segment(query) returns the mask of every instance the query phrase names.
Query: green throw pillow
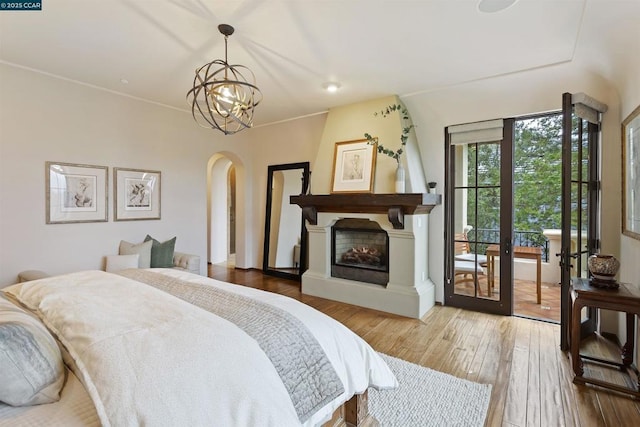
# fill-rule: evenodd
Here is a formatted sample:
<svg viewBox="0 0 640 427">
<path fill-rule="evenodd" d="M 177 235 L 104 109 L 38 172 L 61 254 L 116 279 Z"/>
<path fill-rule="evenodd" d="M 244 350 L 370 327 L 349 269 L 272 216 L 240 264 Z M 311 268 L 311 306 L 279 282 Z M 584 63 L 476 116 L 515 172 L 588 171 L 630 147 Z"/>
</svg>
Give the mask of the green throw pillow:
<svg viewBox="0 0 640 427">
<path fill-rule="evenodd" d="M 148 235 L 144 239 L 145 242 L 152 241 L 150 268 L 173 268 L 173 259 L 176 237 L 161 243 L 155 239 Z"/>
</svg>

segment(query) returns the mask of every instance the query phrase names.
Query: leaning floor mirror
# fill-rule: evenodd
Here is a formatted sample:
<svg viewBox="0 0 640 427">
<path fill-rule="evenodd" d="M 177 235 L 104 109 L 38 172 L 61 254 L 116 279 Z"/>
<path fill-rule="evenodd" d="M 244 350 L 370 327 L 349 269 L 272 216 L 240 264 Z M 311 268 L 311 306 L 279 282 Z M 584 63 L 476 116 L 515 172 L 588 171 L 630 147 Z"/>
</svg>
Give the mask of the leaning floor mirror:
<svg viewBox="0 0 640 427">
<path fill-rule="evenodd" d="M 276 165 L 269 165 L 268 170 L 265 219 L 265 232 L 263 262 L 263 273 L 275 276 L 293 279 L 299 281 L 306 268 L 306 229 L 301 208 L 297 205 L 290 203 L 290 196 L 304 194 L 309 184 L 309 162 L 301 162 Z"/>
</svg>

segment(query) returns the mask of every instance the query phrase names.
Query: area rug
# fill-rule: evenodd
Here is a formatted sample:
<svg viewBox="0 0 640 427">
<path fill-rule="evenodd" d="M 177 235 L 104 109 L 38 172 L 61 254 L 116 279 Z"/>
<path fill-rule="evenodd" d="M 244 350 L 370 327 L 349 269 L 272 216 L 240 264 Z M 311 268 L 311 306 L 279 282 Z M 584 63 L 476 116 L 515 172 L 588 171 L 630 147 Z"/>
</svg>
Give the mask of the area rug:
<svg viewBox="0 0 640 427">
<path fill-rule="evenodd" d="M 381 427 L 471 426 L 483 427 L 487 413 L 491 392 L 491 385 L 476 383 L 449 375 L 380 353 L 396 376 L 400 386 L 396 389 L 379 391 L 369 388 L 369 411 L 380 423 Z"/>
</svg>

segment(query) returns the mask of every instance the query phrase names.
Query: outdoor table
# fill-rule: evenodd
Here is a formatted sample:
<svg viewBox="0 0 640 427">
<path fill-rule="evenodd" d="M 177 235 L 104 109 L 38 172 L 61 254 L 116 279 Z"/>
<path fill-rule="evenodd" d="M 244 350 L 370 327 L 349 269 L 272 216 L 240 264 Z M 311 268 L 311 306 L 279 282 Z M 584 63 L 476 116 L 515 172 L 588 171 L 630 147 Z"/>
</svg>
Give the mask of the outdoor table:
<svg viewBox="0 0 640 427">
<path fill-rule="evenodd" d="M 536 280 L 537 304 L 541 304 L 541 269 L 542 247 L 537 247 L 513 246 L 512 251 L 514 258 L 532 259 L 536 260 Z M 488 263 L 487 266 L 487 270 L 489 282 L 489 296 L 491 296 L 494 287 L 495 265 L 495 257 L 500 255 L 500 245 L 495 244 L 487 247 L 486 254 Z"/>
</svg>

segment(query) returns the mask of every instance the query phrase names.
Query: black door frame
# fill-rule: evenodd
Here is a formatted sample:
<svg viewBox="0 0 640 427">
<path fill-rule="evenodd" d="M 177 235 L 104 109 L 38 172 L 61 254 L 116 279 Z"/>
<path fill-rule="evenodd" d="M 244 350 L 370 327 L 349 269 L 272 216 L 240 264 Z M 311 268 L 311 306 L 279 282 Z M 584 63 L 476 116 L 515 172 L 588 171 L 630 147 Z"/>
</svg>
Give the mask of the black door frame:
<svg viewBox="0 0 640 427">
<path fill-rule="evenodd" d="M 578 169 L 574 175 L 573 148 L 572 142 L 573 130 L 574 106 L 571 93 L 564 93 L 562 97 L 563 115 L 562 168 L 562 211 L 561 220 L 562 224 L 560 262 L 561 274 L 561 329 L 560 346 L 562 350 L 568 350 L 570 346 L 571 305 L 570 290 L 572 269 L 580 278 L 582 270 L 582 260 L 597 251 L 600 245 L 599 230 L 599 194 L 600 188 L 599 165 L 599 139 L 600 125 L 589 122 L 579 118 L 577 135 L 578 141 Z M 597 322 L 597 310 L 593 308 L 587 308 L 587 317 L 581 322 L 581 337 L 585 337 L 596 330 Z M 587 183 L 587 216 L 588 220 L 586 246 L 583 250 L 581 233 L 582 225 L 582 186 Z M 576 229 L 576 251 L 571 251 L 572 217 L 574 210 L 572 204 L 572 185 L 576 185 L 578 192 L 578 201 L 575 207 L 578 211 Z M 584 177 L 582 171 L 584 123 L 587 123 L 587 152 L 588 165 L 587 170 L 588 176 Z"/>
<path fill-rule="evenodd" d="M 455 244 L 452 215 L 455 210 L 455 145 L 451 144 L 448 128 L 445 128 L 445 192 L 446 196 L 445 201 L 445 287 L 444 291 L 445 305 L 451 305 L 457 307 L 496 314 L 513 315 L 513 286 L 500 286 L 500 300 L 494 300 L 463 295 L 455 294 L 454 289 L 454 248 Z M 514 126 L 515 118 L 503 119 L 503 137 L 500 143 L 501 150 L 500 183 L 501 204 L 500 209 L 500 259 L 499 284 L 512 283 L 513 269 L 513 261 L 511 250 L 513 239 L 513 162 L 514 140 Z M 503 197 L 506 193 L 511 197 Z"/>
</svg>

